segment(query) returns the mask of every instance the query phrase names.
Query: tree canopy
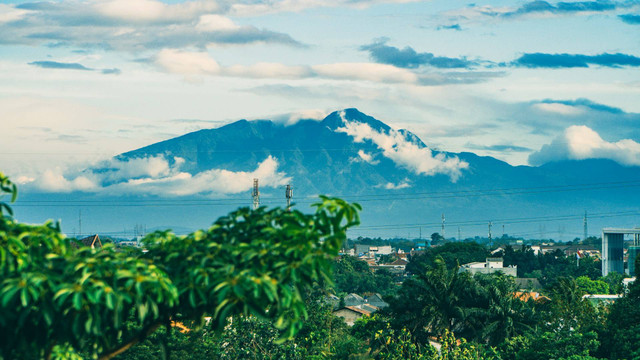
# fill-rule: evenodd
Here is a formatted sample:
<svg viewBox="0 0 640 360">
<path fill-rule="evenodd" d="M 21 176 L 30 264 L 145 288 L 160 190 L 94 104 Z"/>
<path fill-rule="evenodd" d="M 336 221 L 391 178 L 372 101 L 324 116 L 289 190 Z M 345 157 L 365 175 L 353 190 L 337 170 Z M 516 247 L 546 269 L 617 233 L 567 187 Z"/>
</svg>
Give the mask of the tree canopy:
<svg viewBox="0 0 640 360">
<path fill-rule="evenodd" d="M 205 317 L 211 317 L 210 326 L 221 329 L 231 315 L 250 315 L 271 320 L 285 339 L 291 337 L 300 329 L 307 314 L 302 294 L 315 282 L 330 281 L 331 259 L 336 256 L 346 237 L 346 229 L 359 223 L 358 204 L 351 205 L 340 199 L 321 197 L 314 214 L 305 214 L 297 210 L 241 208 L 217 220 L 209 229 L 197 231 L 185 237 L 177 236 L 167 231 L 152 233 L 143 240 L 146 252 L 122 252 L 107 244 L 101 249 L 75 248 L 61 232 L 58 224 L 30 225 L 22 224 L 7 216 L 0 218 L 0 328 L 3 335 L 0 339 L 0 356 L 5 359 L 50 357 L 62 350 L 87 354 L 92 358 L 109 359 L 125 351 L 162 326 L 177 320 L 191 320 L 202 325 Z M 2 175 L 2 191 L 15 198 L 15 186 Z M 126 326 L 126 319 L 135 319 L 135 327 Z M 8 204 L 2 204 L 2 208 L 11 213 Z"/>
</svg>

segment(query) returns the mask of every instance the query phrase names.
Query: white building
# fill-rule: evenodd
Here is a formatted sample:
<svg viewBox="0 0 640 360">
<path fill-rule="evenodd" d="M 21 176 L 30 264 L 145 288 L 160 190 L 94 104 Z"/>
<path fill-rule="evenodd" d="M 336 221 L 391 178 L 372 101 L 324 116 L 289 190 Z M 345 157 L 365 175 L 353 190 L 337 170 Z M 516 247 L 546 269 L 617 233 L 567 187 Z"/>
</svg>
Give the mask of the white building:
<svg viewBox="0 0 640 360">
<path fill-rule="evenodd" d="M 476 262 L 465 264 L 460 267 L 460 271 L 466 271 L 471 273 L 471 275 L 475 275 L 476 273 L 489 274 L 496 272 L 502 272 L 506 275 L 517 277 L 517 266 L 513 266 L 503 267 L 503 258 L 487 258 L 485 262 Z"/>
</svg>

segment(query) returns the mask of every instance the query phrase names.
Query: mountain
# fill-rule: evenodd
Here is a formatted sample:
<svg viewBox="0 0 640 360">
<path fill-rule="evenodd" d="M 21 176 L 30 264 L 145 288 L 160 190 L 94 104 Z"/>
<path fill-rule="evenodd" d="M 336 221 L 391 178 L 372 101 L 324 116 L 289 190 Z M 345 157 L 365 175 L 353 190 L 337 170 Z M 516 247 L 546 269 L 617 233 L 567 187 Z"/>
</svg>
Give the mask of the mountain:
<svg viewBox="0 0 640 360">
<path fill-rule="evenodd" d="M 441 215 L 446 214 L 446 236 L 458 236 L 458 228 L 463 237 L 487 234 L 489 221 L 493 222 L 494 236 L 502 234 L 502 225 L 507 233 L 529 237 L 548 237 L 570 239 L 582 236 L 584 210 L 590 213 L 590 234 L 597 235 L 601 226 L 631 226 L 640 223 L 638 215 L 640 167 L 626 167 L 609 160 L 596 159 L 550 163 L 538 167 L 514 166 L 494 158 L 468 153 L 453 153 L 433 150 L 414 134 L 406 130 L 396 130 L 354 108 L 332 113 L 322 120 L 300 120 L 291 125 L 265 120 L 241 120 L 219 128 L 200 130 L 115 156 L 113 165 L 86 170 L 94 177 L 100 177 L 103 188 L 112 189 L 110 201 L 137 203 L 140 207 L 92 208 L 104 228 L 121 229 L 120 223 L 142 223 L 154 226 L 204 227 L 215 218 L 241 205 L 251 205 L 250 193 L 253 177 L 259 178 L 262 204 L 276 206 L 284 205 L 284 185 L 291 184 L 294 188 L 294 202 L 305 209 L 317 194 L 335 195 L 363 204 L 363 226 L 353 231 L 353 236 L 424 236 L 441 231 Z M 67 198 L 104 201 L 104 194 L 96 193 L 91 195 L 74 193 Z M 123 170 L 117 166 L 143 167 L 151 163 L 151 158 L 160 170 L 152 172 L 135 169 Z"/>
</svg>

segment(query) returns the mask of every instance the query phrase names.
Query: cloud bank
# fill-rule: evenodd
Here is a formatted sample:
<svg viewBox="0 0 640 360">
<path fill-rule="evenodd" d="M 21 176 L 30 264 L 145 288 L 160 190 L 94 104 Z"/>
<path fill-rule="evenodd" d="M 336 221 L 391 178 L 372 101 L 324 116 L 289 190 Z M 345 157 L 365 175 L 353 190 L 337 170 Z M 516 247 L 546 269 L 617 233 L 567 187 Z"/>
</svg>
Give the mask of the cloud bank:
<svg viewBox="0 0 640 360">
<path fill-rule="evenodd" d="M 640 57 L 619 53 L 612 54 L 606 53 L 596 55 L 566 54 L 526 53 L 514 61 L 513 65 L 521 67 L 534 68 L 587 68 L 593 65 L 608 67 L 616 67 L 627 66 L 636 67 L 640 66 Z"/>
<path fill-rule="evenodd" d="M 91 71 L 98 71 L 104 74 L 113 74 L 117 75 L 121 73 L 120 69 L 115 68 L 107 69 L 95 69 L 87 67 L 79 63 L 70 63 L 51 61 L 35 61 L 27 64 L 34 66 L 46 69 L 72 70 Z"/>
<path fill-rule="evenodd" d="M 632 8 L 638 4 L 634 1 L 612 1 L 608 0 L 596 1 L 588 1 L 558 2 L 554 3 L 536 0 L 527 2 L 517 7 L 505 6 L 477 5 L 473 4 L 466 8 L 448 12 L 447 14 L 450 18 L 457 19 L 461 21 L 468 21 L 488 19 L 512 19 L 538 17 L 562 16 L 577 15 L 589 15 L 597 13 L 607 13 Z"/>
<path fill-rule="evenodd" d="M 34 2 L 15 5 L 4 5 L 0 7 L 0 44 L 41 45 L 48 45 L 135 52 L 152 49 L 197 47 L 202 49 L 211 44 L 232 44 L 273 43 L 291 46 L 304 46 L 287 34 L 261 29 L 248 25 L 238 25 L 223 15 L 231 9 L 226 1 L 202 0 L 171 4 L 155 0 L 71 0 L 62 2 Z"/>
<path fill-rule="evenodd" d="M 236 172 L 223 169 L 213 169 L 193 174 L 180 170 L 184 160 L 178 157 L 168 159 L 163 156 L 149 157 L 124 160 L 113 159 L 97 164 L 95 170 L 75 171 L 64 171 L 60 169 L 46 170 L 42 176 L 24 180 L 29 186 L 42 191 L 67 193 L 77 191 L 108 194 L 158 195 L 163 196 L 183 196 L 199 194 L 208 195 L 214 195 L 235 194 L 247 191 L 252 187 L 252 178 L 259 178 L 263 187 L 275 187 L 284 185 L 290 182 L 291 178 L 278 171 L 278 160 L 270 155 L 252 171 L 240 171 Z"/>
<path fill-rule="evenodd" d="M 385 38 L 375 41 L 371 44 L 361 46 L 359 50 L 369 52 L 372 59 L 379 63 L 387 64 L 402 68 L 415 68 L 426 65 L 438 68 L 450 69 L 453 68 L 468 68 L 474 65 L 474 63 L 463 58 L 456 58 L 436 56 L 432 53 L 425 52 L 419 53 L 412 48 L 408 46 L 402 49 L 387 45 L 388 39 Z M 457 25 L 457 30 L 461 29 Z"/>
<path fill-rule="evenodd" d="M 315 65 L 287 65 L 279 63 L 258 63 L 251 65 L 240 65 L 222 66 L 205 51 L 188 51 L 177 49 L 163 49 L 157 53 L 155 57 L 148 60 L 162 70 L 171 73 L 183 75 L 187 80 L 198 80 L 205 76 L 222 76 L 257 79 L 284 79 L 295 80 L 315 78 L 338 80 L 365 81 L 389 84 L 410 84 L 427 86 L 449 84 L 465 84 L 476 83 L 504 75 L 502 72 L 460 72 L 422 73 L 390 64 L 378 63 L 362 63 L 358 62 L 319 64 Z M 444 58 L 433 58 L 437 61 Z"/>
<path fill-rule="evenodd" d="M 623 14 L 618 16 L 624 22 L 628 24 L 635 25 L 640 25 L 640 15 L 632 14 Z"/>
<path fill-rule="evenodd" d="M 340 113 L 344 126 L 336 129 L 335 131 L 344 133 L 353 137 L 355 142 L 360 142 L 369 141 L 375 145 L 382 151 L 382 155 L 392 160 L 397 164 L 408 169 L 416 174 L 430 176 L 440 174 L 448 175 L 454 183 L 461 175 L 462 170 L 468 168 L 468 164 L 456 157 L 448 157 L 442 153 L 435 154 L 427 147 L 421 147 L 414 143 L 407 140 L 403 134 L 392 129 L 388 133 L 376 131 L 367 124 L 359 122 L 353 122 L 346 119 L 343 112 Z"/>
<path fill-rule="evenodd" d="M 601 138 L 599 134 L 587 126 L 579 125 L 575 125 L 566 129 L 563 134 L 559 136 L 549 144 L 544 146 L 537 152 L 531 154 L 529 158 L 529 163 L 533 165 L 540 165 L 551 162 L 566 160 L 603 159 L 607 159 L 615 161 L 623 165 L 630 166 L 640 166 L 640 143 L 630 139 L 626 139 L 615 142 L 609 142 Z"/>
</svg>

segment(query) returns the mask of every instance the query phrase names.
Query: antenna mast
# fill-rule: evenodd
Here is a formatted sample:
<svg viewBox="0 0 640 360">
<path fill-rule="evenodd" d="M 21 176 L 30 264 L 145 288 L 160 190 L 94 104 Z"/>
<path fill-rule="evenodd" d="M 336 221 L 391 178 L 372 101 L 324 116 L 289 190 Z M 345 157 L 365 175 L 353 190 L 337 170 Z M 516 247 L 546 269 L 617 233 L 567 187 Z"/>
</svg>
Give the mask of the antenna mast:
<svg viewBox="0 0 640 360">
<path fill-rule="evenodd" d="M 586 240 L 588 235 L 588 231 L 587 216 L 587 211 L 585 210 L 583 221 L 584 232 L 583 239 L 584 240 Z"/>
<path fill-rule="evenodd" d="M 489 221 L 488 226 L 488 230 L 489 230 L 488 234 L 489 242 L 489 247 L 492 247 L 492 235 L 491 231 L 492 223 L 493 222 Z"/>
<path fill-rule="evenodd" d="M 256 178 L 254 178 L 253 183 L 253 192 L 252 190 L 253 206 L 254 210 L 259 208 L 260 204 L 259 191 L 258 179 Z"/>
<path fill-rule="evenodd" d="M 289 183 L 286 187 L 285 193 L 287 204 L 287 211 L 291 210 L 290 209 L 291 204 L 291 200 L 293 196 L 293 192 L 292 188 L 290 184 Z"/>
</svg>

